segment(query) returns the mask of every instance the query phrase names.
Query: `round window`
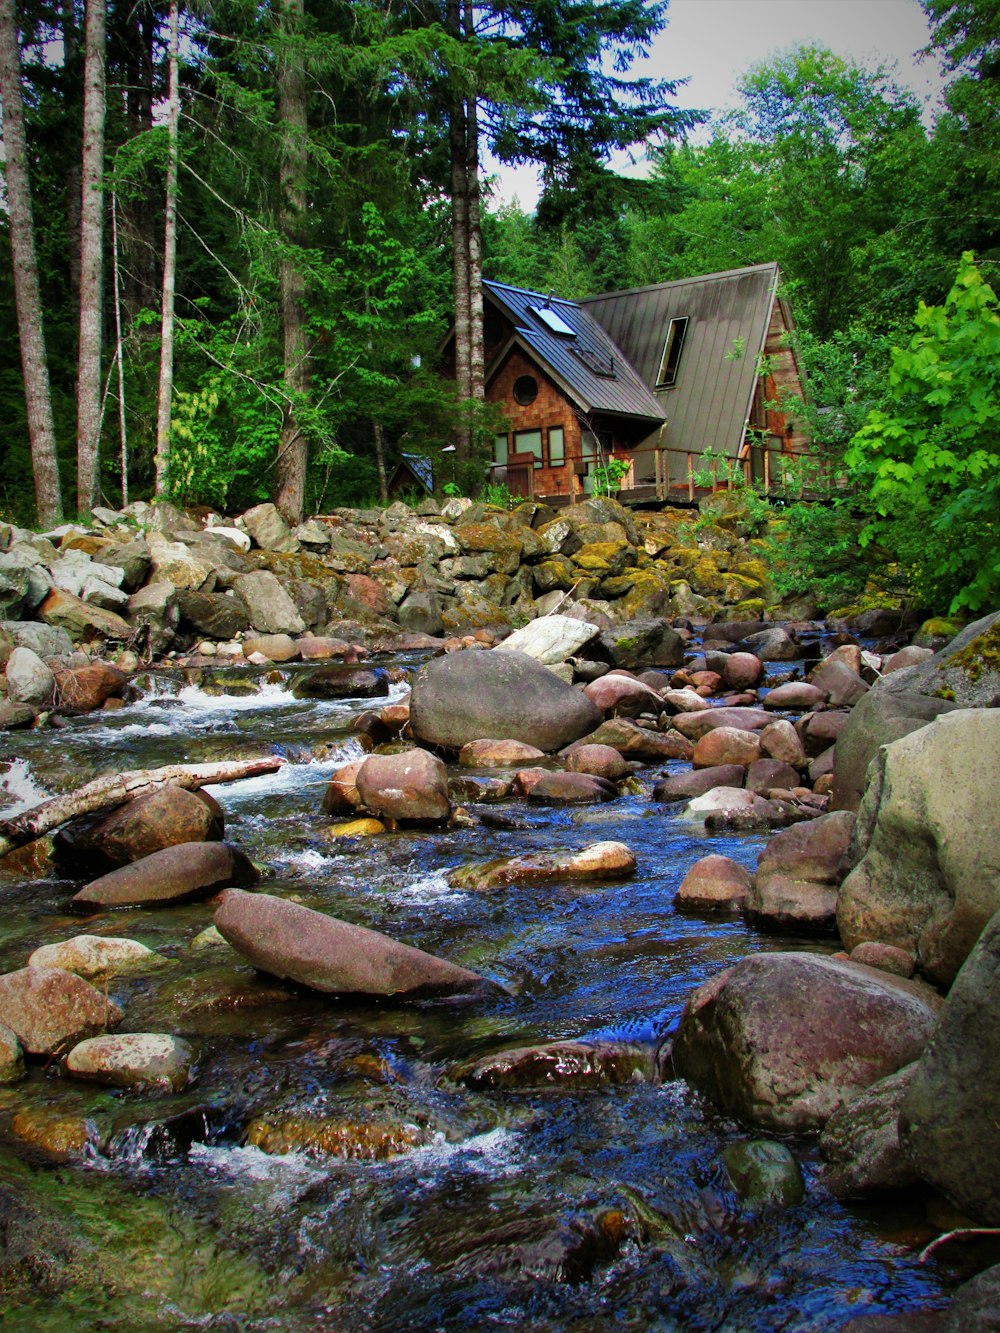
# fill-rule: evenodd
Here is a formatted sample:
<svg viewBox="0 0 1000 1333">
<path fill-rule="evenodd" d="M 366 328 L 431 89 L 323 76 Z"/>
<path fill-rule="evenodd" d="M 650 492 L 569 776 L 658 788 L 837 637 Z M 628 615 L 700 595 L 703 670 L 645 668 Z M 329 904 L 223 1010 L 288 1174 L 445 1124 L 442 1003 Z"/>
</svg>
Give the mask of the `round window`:
<svg viewBox="0 0 1000 1333">
<path fill-rule="evenodd" d="M 534 402 L 538 393 L 538 384 L 534 377 L 527 375 L 522 375 L 514 382 L 513 395 L 518 404 L 526 406 Z"/>
</svg>

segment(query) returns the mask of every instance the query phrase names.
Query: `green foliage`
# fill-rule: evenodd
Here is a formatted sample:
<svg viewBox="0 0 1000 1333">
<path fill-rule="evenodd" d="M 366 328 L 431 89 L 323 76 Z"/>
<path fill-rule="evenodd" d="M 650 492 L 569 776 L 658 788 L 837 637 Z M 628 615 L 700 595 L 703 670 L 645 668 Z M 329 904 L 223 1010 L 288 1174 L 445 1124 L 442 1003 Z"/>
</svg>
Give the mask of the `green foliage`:
<svg viewBox="0 0 1000 1333">
<path fill-rule="evenodd" d="M 948 604 L 952 612 L 981 609 L 1000 595 L 1000 304 L 977 268 L 971 253 L 965 254 L 945 304 L 938 306 L 919 305 L 909 345 L 894 350 L 889 381 L 890 406 L 872 410 L 845 457 L 858 483 L 865 486 L 875 511 L 861 536 L 862 545 L 877 542 L 892 550 L 908 574 L 912 589 L 936 607 Z"/>
<path fill-rule="evenodd" d="M 485 503 L 509 510 L 514 508 L 518 502 L 518 497 L 513 496 L 505 483 L 486 481 L 480 490 L 479 498 Z M 444 491 L 448 493 L 447 486 Z"/>
<path fill-rule="evenodd" d="M 620 488 L 620 484 L 629 471 L 629 461 L 612 456 L 593 467 L 591 474 L 593 482 L 593 493 L 611 496 L 617 493 Z"/>
</svg>

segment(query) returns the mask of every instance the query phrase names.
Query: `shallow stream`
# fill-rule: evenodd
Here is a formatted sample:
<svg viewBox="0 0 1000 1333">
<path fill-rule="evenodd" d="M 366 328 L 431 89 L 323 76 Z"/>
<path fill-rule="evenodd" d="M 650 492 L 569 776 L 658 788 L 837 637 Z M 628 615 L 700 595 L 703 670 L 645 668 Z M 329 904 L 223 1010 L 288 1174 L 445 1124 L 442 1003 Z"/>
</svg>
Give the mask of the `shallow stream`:
<svg viewBox="0 0 1000 1333">
<path fill-rule="evenodd" d="M 808 1182 L 805 1202 L 787 1209 L 744 1205 L 729 1188 L 719 1152 L 747 1134 L 678 1082 L 557 1090 L 472 1091 L 447 1076 L 456 1062 L 511 1046 L 582 1037 L 657 1044 L 669 1034 L 692 988 L 753 950 L 803 947 L 802 941 L 761 937 L 738 920 L 681 916 L 671 901 L 688 866 L 713 850 L 754 866 L 761 837 L 713 834 L 648 796 L 659 766 L 641 771 L 639 789 L 608 805 L 571 810 L 508 804 L 474 807 L 494 824 L 446 832 L 403 831 L 351 842 L 331 841 L 320 803 L 331 771 L 362 752 L 349 727 L 369 701 L 299 702 L 287 690 L 289 674 L 150 675 L 127 707 L 9 738 L 6 806 L 74 788 L 103 771 L 276 752 L 289 760 L 277 775 L 211 788 L 227 814 L 227 835 L 265 871 L 263 889 L 396 937 L 501 981 L 510 994 L 466 1004 L 365 1003 L 306 995 L 257 975 L 225 946 L 192 947 L 213 916 L 209 902 L 81 916 L 67 908 L 82 879 L 64 879 L 50 864 L 19 872 L 0 861 L 0 970 L 20 968 L 33 947 L 84 932 L 134 937 L 166 957 L 161 967 L 111 984 L 126 1014 L 122 1030 L 176 1032 L 199 1046 L 198 1078 L 184 1095 L 154 1097 L 97 1089 L 36 1065 L 25 1082 L 0 1090 L 0 1164 L 9 1269 L 14 1226 L 25 1256 L 0 1303 L 4 1329 L 372 1329 L 705 1330 L 835 1329 L 854 1316 L 937 1304 L 953 1275 L 915 1256 L 930 1233 L 904 1197 L 895 1210 L 843 1207 L 818 1186 L 815 1145 L 791 1141 Z M 608 837 L 624 841 L 638 854 L 638 874 L 624 884 L 514 887 L 482 894 L 453 891 L 444 878 L 451 866 L 536 849 L 573 849 Z M 244 1143 L 251 1119 L 281 1113 L 397 1128 L 399 1153 L 385 1160 L 270 1154 Z M 95 1141 L 83 1162 L 53 1165 L 4 1134 L 15 1109 L 90 1117 Z"/>
</svg>

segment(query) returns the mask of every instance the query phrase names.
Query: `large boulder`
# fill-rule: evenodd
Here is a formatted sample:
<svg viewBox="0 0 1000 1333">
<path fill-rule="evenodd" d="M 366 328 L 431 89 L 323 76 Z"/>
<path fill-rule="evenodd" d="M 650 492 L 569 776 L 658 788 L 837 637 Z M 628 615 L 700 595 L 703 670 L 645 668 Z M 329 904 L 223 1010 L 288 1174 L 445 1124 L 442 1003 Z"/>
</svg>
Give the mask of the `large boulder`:
<svg viewBox="0 0 1000 1333">
<path fill-rule="evenodd" d="M 446 767 L 440 759 L 425 750 L 415 748 L 400 753 L 370 756 L 360 767 L 356 776 L 357 789 L 362 802 L 372 813 L 381 818 L 428 823 L 440 823 L 447 819 L 451 811 Z"/>
<path fill-rule="evenodd" d="M 458 749 L 468 741 L 484 738 L 521 740 L 547 752 L 559 749 L 596 728 L 603 718 L 600 710 L 579 691 L 523 652 L 459 652 L 432 660 L 424 667 L 413 684 L 409 723 L 416 738 L 428 744 Z"/>
<path fill-rule="evenodd" d="M 38 654 L 28 647 L 15 647 L 8 658 L 5 672 L 8 698 L 17 703 L 26 703 L 39 707 L 46 707 L 51 703 L 54 685 L 54 677 L 51 670 Z"/>
<path fill-rule="evenodd" d="M 955 980 L 942 1009 L 938 1026 L 919 1061 L 900 1110 L 900 1135 L 905 1157 L 923 1179 L 938 1187 L 957 1207 L 978 1222 L 1000 1226 L 1000 911 L 990 921 Z"/>
<path fill-rule="evenodd" d="M 168 847 L 109 873 L 93 881 L 74 895 L 73 902 L 79 905 L 113 907 L 156 904 L 181 900 L 209 893 L 230 885 L 254 883 L 260 876 L 245 854 L 223 842 L 190 842 Z"/>
<path fill-rule="evenodd" d="M 664 620 L 647 620 L 630 620 L 602 633 L 598 641 L 603 655 L 614 665 L 630 669 L 646 666 L 679 666 L 684 663 L 686 640 Z"/>
<path fill-rule="evenodd" d="M 663 709 L 662 699 L 656 691 L 632 676 L 613 671 L 586 685 L 584 691 L 588 698 L 607 714 L 619 717 L 637 717 L 643 714 L 658 716 Z"/>
<path fill-rule="evenodd" d="M 110 698 L 121 698 L 127 683 L 127 676 L 110 662 L 96 661 L 87 665 L 69 669 L 60 669 L 55 672 L 55 701 L 60 712 L 69 713 L 85 713 L 99 708 Z"/>
<path fill-rule="evenodd" d="M 838 1198 L 859 1197 L 912 1184 L 919 1178 L 904 1154 L 899 1140 L 898 1122 L 901 1106 L 913 1079 L 917 1064 L 911 1064 L 880 1080 L 851 1100 L 827 1121 L 819 1145 L 826 1164 L 822 1173 L 823 1185 Z"/>
<path fill-rule="evenodd" d="M 853 850 L 857 864 L 842 885 L 837 908 L 838 927 L 848 951 L 867 939 L 892 944 L 916 956 L 920 970 L 936 983 L 950 984 L 989 919 L 1000 907 L 996 830 L 1000 825 L 1000 709 L 963 709 L 945 716 L 879 751 L 858 817 Z"/>
<path fill-rule="evenodd" d="M 869 1085 L 916 1059 L 932 1033 L 937 1017 L 937 1000 L 930 988 L 856 964 L 805 952 L 754 954 L 705 983 L 688 999 L 673 1048 L 674 1071 L 708 1096 L 719 1109 L 751 1125 L 792 1134 L 820 1129 L 834 1112 Z"/>
<path fill-rule="evenodd" d="M 98 607 L 59 589 L 53 588 L 38 608 L 38 617 L 47 624 L 65 630 L 73 640 L 101 638 L 128 643 L 133 632 L 128 622 L 115 612 Z"/>
<path fill-rule="evenodd" d="M 222 894 L 214 919 L 216 927 L 233 948 L 263 972 L 327 993 L 362 994 L 416 998 L 439 995 L 481 994 L 500 989 L 495 984 L 468 970 L 366 928 L 357 926 L 274 896 L 231 889 Z"/>
<path fill-rule="evenodd" d="M 257 570 L 249 573 L 236 576 L 234 586 L 236 593 L 246 606 L 251 626 L 259 632 L 299 634 L 307 629 L 294 601 L 273 573 L 266 570 Z"/>
<path fill-rule="evenodd" d="M 31 966 L 0 976 L 0 1022 L 15 1034 L 26 1054 L 50 1055 L 118 1024 L 123 1016 L 119 1007 L 99 990 L 75 974 L 61 969 Z"/>
<path fill-rule="evenodd" d="M 514 631 L 508 638 L 497 645 L 497 651 L 507 652 L 514 651 L 524 653 L 547 666 L 563 662 L 575 655 L 598 634 L 598 627 L 581 620 L 555 614 L 541 617 Z"/>
<path fill-rule="evenodd" d="M 122 866 L 177 844 L 221 840 L 224 834 L 224 815 L 216 800 L 208 793 L 186 790 L 171 783 L 123 805 L 79 835 L 66 837 L 63 845 L 66 850 L 98 855 L 107 865 Z"/>
<path fill-rule="evenodd" d="M 775 835 L 768 843 L 758 863 L 756 880 L 748 895 L 745 907 L 747 917 L 756 926 L 772 930 L 813 931 L 833 931 L 836 922 L 837 892 L 845 870 L 844 864 L 854 824 L 854 816 L 845 811 L 838 811 L 791 827 Z"/>
<path fill-rule="evenodd" d="M 837 742 L 832 807 L 857 810 L 864 789 L 866 769 L 880 747 L 911 733 L 942 714 L 963 708 L 991 708 L 1000 706 L 1000 613 L 993 613 L 972 624 L 930 659 L 888 674 L 858 702 Z"/>
</svg>

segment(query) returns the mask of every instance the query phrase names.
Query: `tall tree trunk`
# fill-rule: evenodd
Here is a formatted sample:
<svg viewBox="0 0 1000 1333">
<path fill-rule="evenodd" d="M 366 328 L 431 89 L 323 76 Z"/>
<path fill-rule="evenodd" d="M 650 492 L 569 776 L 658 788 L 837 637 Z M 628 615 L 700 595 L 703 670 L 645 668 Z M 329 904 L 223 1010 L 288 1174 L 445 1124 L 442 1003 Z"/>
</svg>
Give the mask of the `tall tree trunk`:
<svg viewBox="0 0 1000 1333">
<path fill-rule="evenodd" d="M 103 218 L 104 204 L 102 187 L 105 127 L 105 0 L 88 0 L 86 9 L 83 136 L 80 239 L 80 301 L 77 394 L 77 508 L 82 514 L 96 503 L 99 480 L 99 439 L 101 415 L 102 292 L 103 280 Z"/>
<path fill-rule="evenodd" d="M 309 359 L 304 304 L 304 283 L 293 247 L 302 244 L 306 206 L 307 142 L 307 114 L 304 59 L 300 45 L 304 16 L 304 0 L 284 0 L 280 13 L 282 43 L 277 72 L 278 111 L 281 136 L 280 186 L 281 190 L 281 230 L 285 248 L 281 261 L 280 298 L 283 333 L 284 387 L 287 398 L 276 466 L 274 500 L 282 515 L 291 523 L 302 522 L 309 444 L 297 416 L 296 405 L 303 400 L 309 385 Z"/>
<path fill-rule="evenodd" d="M 38 522 L 46 528 L 62 521 L 62 507 L 39 284 L 20 79 L 20 64 L 14 0 L 0 0 L 0 98 L 3 104 L 3 138 L 16 308 Z"/>
<path fill-rule="evenodd" d="M 168 477 L 174 361 L 174 325 L 179 137 L 179 95 L 178 50 L 179 0 L 171 0 L 169 22 L 168 135 L 168 152 L 164 240 L 164 257 L 161 308 L 161 337 L 155 467 L 155 495 L 166 495 Z"/>
<path fill-rule="evenodd" d="M 467 166 L 466 172 L 468 225 L 470 340 L 470 397 L 477 402 L 483 402 L 485 394 L 485 384 L 482 267 L 481 199 L 478 154 L 478 122 L 475 98 L 468 102 L 466 118 L 466 144 Z"/>
<path fill-rule="evenodd" d="M 67 115 L 75 118 L 80 99 L 79 42 L 74 0 L 62 0 L 63 70 L 63 104 Z M 70 239 L 68 259 L 70 294 L 74 305 L 79 301 L 80 259 L 79 249 L 81 188 L 80 173 L 80 157 L 79 152 L 68 171 L 65 184 L 67 235 Z"/>
</svg>

